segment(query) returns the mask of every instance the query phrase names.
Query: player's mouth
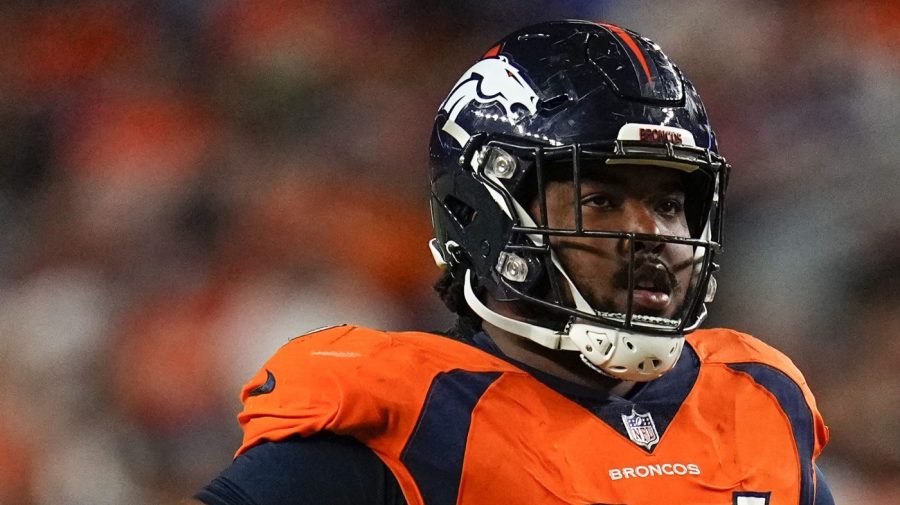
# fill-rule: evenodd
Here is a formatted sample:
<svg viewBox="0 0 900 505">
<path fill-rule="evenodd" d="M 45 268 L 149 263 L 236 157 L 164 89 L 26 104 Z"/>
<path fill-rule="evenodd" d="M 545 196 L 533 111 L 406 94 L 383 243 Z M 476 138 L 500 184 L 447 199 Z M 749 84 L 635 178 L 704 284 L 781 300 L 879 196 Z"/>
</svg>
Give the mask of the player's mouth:
<svg viewBox="0 0 900 505">
<path fill-rule="evenodd" d="M 663 263 L 645 263 L 634 270 L 633 312 L 651 315 L 660 315 L 670 306 L 676 280 Z"/>
<path fill-rule="evenodd" d="M 633 304 L 636 308 L 648 310 L 652 312 L 658 312 L 665 309 L 669 305 L 670 297 L 668 293 L 640 287 L 636 287 L 634 291 L 633 300 Z M 643 312 L 641 309 L 637 312 Z"/>
</svg>

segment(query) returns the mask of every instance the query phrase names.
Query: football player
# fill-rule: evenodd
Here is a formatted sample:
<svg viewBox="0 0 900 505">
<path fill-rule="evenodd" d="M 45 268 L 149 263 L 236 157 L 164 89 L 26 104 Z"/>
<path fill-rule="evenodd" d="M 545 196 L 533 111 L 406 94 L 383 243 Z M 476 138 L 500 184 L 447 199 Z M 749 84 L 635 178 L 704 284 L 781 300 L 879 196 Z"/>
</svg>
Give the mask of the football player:
<svg viewBox="0 0 900 505">
<path fill-rule="evenodd" d="M 695 87 L 655 43 L 631 31 L 606 23 L 559 21 L 524 28 L 500 40 L 460 77 L 438 110 L 430 145 L 431 212 L 436 236 L 429 246 L 444 275 L 436 286 L 446 304 L 460 316 L 448 335 L 386 332 L 351 326 L 334 327 L 296 338 L 281 348 L 245 386 L 240 420 L 245 437 L 233 463 L 194 498 L 210 505 L 371 504 L 655 504 L 822 505 L 834 502 L 815 462 L 829 435 L 802 375 L 784 355 L 749 335 L 726 329 L 699 329 L 717 289 L 714 275 L 722 243 L 722 219 L 729 171 Z"/>
</svg>

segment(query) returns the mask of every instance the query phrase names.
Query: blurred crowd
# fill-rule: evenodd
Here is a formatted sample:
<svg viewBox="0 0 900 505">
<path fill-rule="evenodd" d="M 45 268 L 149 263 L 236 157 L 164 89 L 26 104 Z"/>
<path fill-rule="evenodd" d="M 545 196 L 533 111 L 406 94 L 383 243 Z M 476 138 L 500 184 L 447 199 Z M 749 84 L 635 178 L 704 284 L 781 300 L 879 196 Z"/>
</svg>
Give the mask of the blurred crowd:
<svg viewBox="0 0 900 505">
<path fill-rule="evenodd" d="M 235 420 L 240 385 L 288 338 L 323 325 L 349 322 L 389 329 L 441 329 L 453 320 L 430 290 L 438 275 L 426 247 L 431 232 L 427 209 L 426 148 L 435 109 L 460 73 L 495 40 L 524 24 L 554 18 L 602 19 L 635 29 L 661 44 L 699 88 L 733 169 L 729 198 L 726 252 L 710 323 L 750 332 L 786 351 L 806 374 L 833 434 L 821 464 L 840 504 L 900 504 L 900 141 L 900 110 L 900 6 L 895 2 L 712 0 L 605 1 L 269 0 L 35 0 L 0 3 L 0 455 L 0 505 L 163 504 L 190 495 L 227 464 L 241 437 Z"/>
</svg>

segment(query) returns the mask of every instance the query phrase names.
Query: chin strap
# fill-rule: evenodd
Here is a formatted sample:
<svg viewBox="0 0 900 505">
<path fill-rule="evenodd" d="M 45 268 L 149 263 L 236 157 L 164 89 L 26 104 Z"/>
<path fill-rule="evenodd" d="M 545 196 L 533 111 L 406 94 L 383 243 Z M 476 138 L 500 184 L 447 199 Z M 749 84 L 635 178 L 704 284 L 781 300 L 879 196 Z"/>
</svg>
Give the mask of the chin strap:
<svg viewBox="0 0 900 505">
<path fill-rule="evenodd" d="M 575 351 L 580 349 L 571 340 L 568 335 L 562 334 L 548 328 L 538 326 L 508 317 L 493 311 L 483 304 L 474 292 L 471 279 L 473 274 L 470 269 L 465 272 L 464 295 L 468 304 L 476 314 L 484 320 L 501 329 L 528 339 L 548 348 L 556 350 L 571 350 Z"/>
<path fill-rule="evenodd" d="M 684 343 L 684 337 L 653 336 L 624 330 L 582 323 L 570 323 L 562 333 L 505 316 L 490 309 L 479 300 L 472 287 L 472 271 L 467 269 L 465 276 L 464 289 L 465 299 L 474 312 L 484 320 L 501 329 L 528 339 L 550 349 L 576 351 L 580 352 L 582 361 L 593 370 L 620 380 L 644 382 L 655 379 L 673 368 L 681 354 Z"/>
</svg>

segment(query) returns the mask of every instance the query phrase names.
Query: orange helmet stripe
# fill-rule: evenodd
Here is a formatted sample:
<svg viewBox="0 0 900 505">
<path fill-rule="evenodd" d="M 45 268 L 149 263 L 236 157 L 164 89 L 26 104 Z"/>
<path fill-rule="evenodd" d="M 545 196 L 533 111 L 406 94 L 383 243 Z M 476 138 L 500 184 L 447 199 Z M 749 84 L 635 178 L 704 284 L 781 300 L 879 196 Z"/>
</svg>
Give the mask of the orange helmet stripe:
<svg viewBox="0 0 900 505">
<path fill-rule="evenodd" d="M 598 24 L 609 29 L 619 36 L 637 57 L 644 71 L 646 76 L 649 81 L 653 80 L 648 64 L 642 52 L 637 44 L 631 36 L 623 29 L 615 25 L 600 22 Z"/>
</svg>

